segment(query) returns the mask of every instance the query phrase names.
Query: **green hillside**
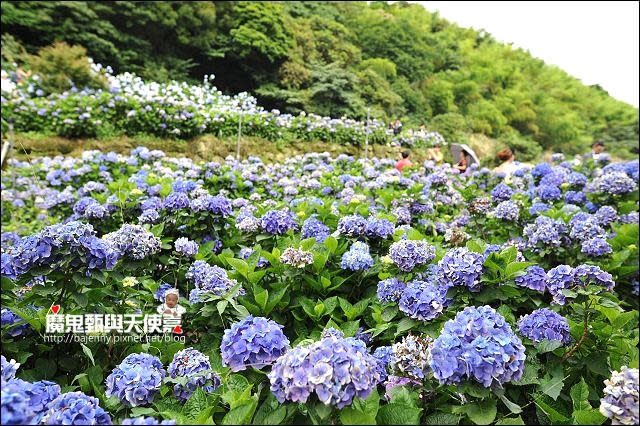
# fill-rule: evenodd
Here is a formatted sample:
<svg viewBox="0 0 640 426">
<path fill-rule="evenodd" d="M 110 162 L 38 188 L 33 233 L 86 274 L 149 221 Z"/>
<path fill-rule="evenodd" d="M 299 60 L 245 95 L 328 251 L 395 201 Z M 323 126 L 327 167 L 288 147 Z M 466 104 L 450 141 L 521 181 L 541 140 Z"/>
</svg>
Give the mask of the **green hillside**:
<svg viewBox="0 0 640 426">
<path fill-rule="evenodd" d="M 615 154 L 628 155 L 638 146 L 638 109 L 612 98 L 598 86 L 586 86 L 560 69 L 531 56 L 528 52 L 495 41 L 490 34 L 460 27 L 416 4 L 377 2 L 159 2 L 150 7 L 143 2 L 45 2 L 2 2 L 3 68 L 20 49 L 18 43 L 31 53 L 58 40 L 84 46 L 96 62 L 111 65 L 116 72 L 132 71 L 148 79 L 159 81 L 171 79 L 200 81 L 204 74 L 214 73 L 216 86 L 227 93 L 247 91 L 256 96 L 262 106 L 292 113 L 303 111 L 336 117 L 344 115 L 363 120 L 370 105 L 372 116 L 388 121 L 399 118 L 408 126 L 426 125 L 452 141 L 465 140 L 467 134 L 477 133 L 525 147 L 538 144 L 544 149 L 578 153 L 596 138 L 612 142 L 609 149 Z"/>
</svg>

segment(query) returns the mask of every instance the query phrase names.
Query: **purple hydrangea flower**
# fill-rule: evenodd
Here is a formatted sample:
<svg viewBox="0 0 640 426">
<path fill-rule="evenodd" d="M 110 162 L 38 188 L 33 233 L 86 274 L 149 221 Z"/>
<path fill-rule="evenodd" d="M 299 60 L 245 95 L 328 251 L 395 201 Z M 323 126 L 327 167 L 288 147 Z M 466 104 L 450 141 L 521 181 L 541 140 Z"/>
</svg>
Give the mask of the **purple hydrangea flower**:
<svg viewBox="0 0 640 426">
<path fill-rule="evenodd" d="M 520 211 L 518 204 L 510 200 L 499 202 L 493 212 L 493 215 L 495 218 L 509 221 L 514 221 L 518 219 Z"/>
<path fill-rule="evenodd" d="M 438 286 L 430 282 L 418 281 L 411 281 L 406 286 L 399 302 L 399 309 L 409 317 L 423 321 L 428 321 L 438 317 L 442 314 L 444 309 L 451 301 L 451 299 L 447 299 L 446 295 L 448 287 L 444 286 Z"/>
<path fill-rule="evenodd" d="M 586 195 L 581 191 L 567 191 L 565 194 L 565 202 L 572 204 L 579 205 L 585 203 L 587 200 Z"/>
<path fill-rule="evenodd" d="M 3 354 L 0 359 L 1 359 L 1 381 L 8 381 L 14 379 L 18 368 L 20 367 L 20 363 L 17 363 L 13 358 L 8 362 Z"/>
<path fill-rule="evenodd" d="M 146 229 L 139 225 L 125 224 L 118 230 L 105 235 L 103 239 L 112 244 L 121 257 L 129 257 L 136 260 L 141 260 L 160 251 L 162 243 L 156 236 Z"/>
<path fill-rule="evenodd" d="M 423 380 L 429 372 L 429 359 L 431 348 L 433 341 L 429 336 L 422 336 L 406 335 L 401 342 L 393 344 L 392 349 L 393 350 L 392 369 L 396 371 L 403 376 L 407 376 L 412 379 L 417 380 Z"/>
<path fill-rule="evenodd" d="M 375 349 L 372 355 L 378 362 L 378 372 L 380 376 L 380 381 L 385 381 L 388 375 L 387 370 L 389 366 L 395 362 L 394 357 L 393 350 L 392 346 L 383 346 Z"/>
<path fill-rule="evenodd" d="M 632 179 L 628 177 L 626 173 L 617 171 L 614 171 L 598 177 L 594 179 L 585 186 L 585 192 L 594 193 L 603 193 L 617 195 L 621 195 L 629 193 L 633 191 L 637 188 L 636 182 Z"/>
<path fill-rule="evenodd" d="M 439 269 L 438 274 L 438 281 L 441 285 L 450 286 L 467 286 L 471 292 L 478 292 L 482 286 L 478 280 L 483 270 L 484 257 L 482 254 L 473 252 L 464 247 L 460 247 L 448 250 L 438 264 Z"/>
<path fill-rule="evenodd" d="M 597 237 L 582 241 L 581 246 L 581 251 L 582 253 L 592 257 L 600 257 L 614 252 L 611 246 L 605 239 Z"/>
<path fill-rule="evenodd" d="M 306 219 L 302 227 L 301 234 L 301 238 L 305 239 L 315 237 L 317 242 L 323 242 L 330 234 L 330 229 L 323 223 L 315 217 L 311 217 Z"/>
<path fill-rule="evenodd" d="M 431 348 L 429 364 L 435 376 L 441 384 L 454 384 L 459 383 L 466 378 L 478 381 L 485 387 L 489 387 L 493 384 L 503 384 L 512 380 L 516 381 L 520 379 L 524 371 L 525 355 L 525 349 L 521 341 L 514 333 L 504 317 L 488 306 L 478 307 L 471 306 L 458 313 L 454 319 L 447 321 L 440 335 L 434 342 Z"/>
<path fill-rule="evenodd" d="M 377 288 L 377 296 L 381 303 L 397 302 L 402 295 L 406 286 L 406 284 L 395 278 L 389 278 L 378 282 Z"/>
<path fill-rule="evenodd" d="M 612 424 L 617 425 L 631 425 L 640 423 L 639 394 L 639 370 L 635 368 L 630 368 L 623 366 L 620 371 L 614 371 L 609 379 L 604 381 L 605 387 L 603 391 L 604 397 L 600 401 L 601 403 L 599 409 L 602 414 L 612 420 Z"/>
<path fill-rule="evenodd" d="M 72 424 L 111 425 L 112 423 L 110 415 L 104 409 L 99 406 L 99 400 L 94 397 L 88 396 L 81 392 L 67 392 L 59 396 L 48 405 L 48 410 L 42 420 L 44 424 L 49 425 Z"/>
<path fill-rule="evenodd" d="M 170 211 L 176 211 L 181 209 L 185 209 L 190 207 L 190 202 L 189 198 L 186 193 L 180 192 L 173 192 L 164 199 L 163 204 L 163 208 Z"/>
<path fill-rule="evenodd" d="M 232 214 L 233 209 L 230 199 L 220 195 L 215 196 L 205 195 L 194 199 L 191 203 L 191 209 L 195 211 L 207 211 L 225 218 Z"/>
<path fill-rule="evenodd" d="M 499 184 L 495 186 L 491 192 L 492 198 L 497 201 L 505 201 L 510 199 L 514 193 L 513 189 L 507 185 L 503 183 L 499 183 Z"/>
<path fill-rule="evenodd" d="M 546 202 L 547 201 L 553 201 L 558 200 L 562 198 L 562 193 L 560 189 L 556 186 L 548 185 L 542 185 L 537 188 L 537 193 L 541 200 Z"/>
<path fill-rule="evenodd" d="M 543 268 L 536 265 L 527 267 L 525 271 L 525 275 L 514 278 L 515 283 L 519 286 L 524 287 L 543 293 L 546 289 L 547 275 Z"/>
<path fill-rule="evenodd" d="M 284 209 L 282 210 L 271 210 L 262 215 L 260 219 L 260 225 L 265 232 L 275 235 L 282 235 L 291 229 L 295 230 L 298 226 L 296 222 L 296 217 L 294 213 L 288 210 Z"/>
<path fill-rule="evenodd" d="M 392 236 L 395 231 L 395 227 L 393 223 L 386 219 L 378 219 L 370 217 L 367 221 L 365 232 L 366 236 L 370 238 L 375 238 L 386 239 Z"/>
<path fill-rule="evenodd" d="M 571 338 L 570 329 L 566 318 L 551 310 L 546 308 L 542 308 L 534 311 L 530 314 L 521 317 L 517 324 L 519 332 L 524 336 L 532 340 L 536 345 L 543 340 L 556 341 L 560 341 L 565 346 L 571 343 Z"/>
<path fill-rule="evenodd" d="M 196 288 L 190 293 L 189 300 L 191 304 L 202 302 L 202 296 L 206 294 L 211 294 L 219 296 L 229 292 L 232 288 L 238 284 L 235 280 L 228 278 L 227 271 L 217 266 L 210 266 L 206 261 L 198 260 L 192 264 L 185 275 L 185 278 L 194 282 Z M 240 288 L 234 297 L 240 295 L 245 294 L 244 290 Z"/>
<path fill-rule="evenodd" d="M 410 272 L 416 267 L 427 263 L 431 261 L 435 258 L 435 248 L 423 240 L 404 240 L 404 239 L 393 243 L 390 247 L 389 251 L 389 255 L 394 264 L 403 272 Z"/>
<path fill-rule="evenodd" d="M 350 249 L 342 255 L 341 262 L 341 267 L 342 269 L 354 271 L 365 270 L 373 266 L 374 261 L 369 252 L 369 246 L 365 243 L 358 241 L 353 243 Z"/>
<path fill-rule="evenodd" d="M 174 389 L 174 396 L 182 401 L 186 401 L 197 388 L 202 388 L 205 392 L 210 393 L 220 386 L 220 379 L 218 375 L 211 371 L 211 365 L 208 356 L 193 348 L 186 348 L 175 353 L 172 361 L 168 367 L 167 371 L 172 378 L 183 377 L 187 377 L 188 381 L 184 385 L 179 383 L 175 384 Z"/>
<path fill-rule="evenodd" d="M 144 353 L 132 353 L 125 358 L 111 373 L 106 379 L 106 397 L 117 396 L 125 406 L 136 406 L 147 405 L 151 403 L 161 386 L 166 373 L 161 362 L 157 357 Z"/>
<path fill-rule="evenodd" d="M 1 308 L 0 313 L 0 325 L 5 326 L 10 326 L 12 327 L 7 327 L 6 332 L 9 336 L 16 337 L 26 334 L 32 330 L 31 326 L 19 316 L 9 309 L 7 308 Z"/>
<path fill-rule="evenodd" d="M 350 215 L 344 216 L 339 219 L 337 230 L 341 235 L 345 235 L 351 237 L 356 237 L 365 235 L 366 230 L 367 226 L 367 220 L 363 217 L 359 215 L 355 214 L 356 215 Z"/>
<path fill-rule="evenodd" d="M 618 218 L 617 212 L 615 208 L 611 206 L 603 206 L 598 209 L 594 215 L 597 221 L 601 226 L 606 227 L 617 220 Z"/>
<path fill-rule="evenodd" d="M 574 280 L 573 272 L 573 268 L 567 265 L 560 265 L 554 268 L 553 268 L 547 272 L 547 288 L 553 297 L 552 303 L 563 305 L 564 303 L 565 297 L 562 291 L 565 288 L 569 288 L 572 284 Z"/>
<path fill-rule="evenodd" d="M 235 372 L 244 370 L 248 367 L 253 367 L 259 369 L 271 364 L 279 357 L 283 355 L 289 346 L 289 341 L 282 331 L 283 326 L 273 321 L 263 317 L 254 317 L 250 315 L 246 318 L 233 324 L 229 329 L 225 330 L 221 345 L 222 360 L 223 365 L 228 366 Z"/>
<path fill-rule="evenodd" d="M 198 253 L 199 247 L 197 243 L 184 237 L 180 237 L 174 242 L 176 252 L 185 256 L 190 257 L 194 256 Z"/>
<path fill-rule="evenodd" d="M 271 384 L 271 390 L 281 404 L 288 401 L 305 403 L 311 394 L 315 393 L 320 401 L 327 405 L 334 405 L 339 409 L 351 404 L 354 397 L 366 398 L 375 387 L 380 380 L 377 359 L 368 353 L 365 345 L 355 345 L 356 339 L 349 340 L 332 336 L 328 336 L 310 345 L 293 348 L 277 360 L 268 376 Z"/>
</svg>

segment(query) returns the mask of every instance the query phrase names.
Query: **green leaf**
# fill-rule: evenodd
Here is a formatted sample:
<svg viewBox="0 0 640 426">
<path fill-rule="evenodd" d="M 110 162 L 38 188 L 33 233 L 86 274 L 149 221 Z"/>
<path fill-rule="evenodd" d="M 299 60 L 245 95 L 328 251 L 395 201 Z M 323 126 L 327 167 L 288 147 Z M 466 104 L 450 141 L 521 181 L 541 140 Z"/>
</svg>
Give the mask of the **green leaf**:
<svg viewBox="0 0 640 426">
<path fill-rule="evenodd" d="M 506 278 L 513 278 L 517 276 L 519 272 L 523 271 L 528 267 L 536 264 L 532 262 L 510 262 L 506 267 L 505 272 Z"/>
<path fill-rule="evenodd" d="M 255 300 L 263 311 L 267 308 L 266 307 L 269 295 L 268 290 L 264 289 L 260 291 L 255 293 Z"/>
<path fill-rule="evenodd" d="M 398 335 L 412 328 L 417 324 L 413 319 L 405 317 L 398 322 L 397 327 L 396 335 Z"/>
<path fill-rule="evenodd" d="M 543 353 L 551 352 L 557 349 L 562 346 L 562 342 L 557 340 L 550 341 L 546 339 L 545 339 L 536 345 L 536 349 L 538 353 L 542 354 Z"/>
<path fill-rule="evenodd" d="M 87 306 L 88 300 L 88 299 L 86 295 L 87 294 L 75 292 L 72 296 L 78 305 L 83 308 Z"/>
<path fill-rule="evenodd" d="M 517 416 L 519 417 L 511 418 L 506 418 L 502 419 L 497 422 L 496 421 L 496 425 L 523 425 L 525 424 L 521 416 Z"/>
<path fill-rule="evenodd" d="M 339 415 L 341 423 L 345 425 L 366 425 L 370 424 L 375 425 L 376 423 L 376 418 L 370 414 L 354 409 L 350 407 L 346 407 L 341 410 Z"/>
<path fill-rule="evenodd" d="M 94 365 L 95 367 L 95 363 L 91 349 L 82 343 L 80 343 L 83 351 L 87 356 L 90 360 L 93 366 Z"/>
<path fill-rule="evenodd" d="M 430 415 L 425 418 L 424 425 L 456 425 L 459 423 L 461 416 L 448 413 L 438 412 L 440 413 L 435 413 Z"/>
<path fill-rule="evenodd" d="M 131 413 L 132 417 L 148 416 L 157 414 L 155 409 L 148 407 L 132 407 L 131 409 Z"/>
<path fill-rule="evenodd" d="M 197 416 L 208 408 L 207 397 L 206 393 L 199 386 L 192 394 L 189 398 L 185 404 L 182 409 L 183 414 L 190 419 L 195 419 Z"/>
<path fill-rule="evenodd" d="M 249 423 L 257 406 L 257 399 L 251 399 L 249 403 L 242 405 L 232 409 L 226 414 L 222 420 L 222 425 L 234 425 L 245 424 Z"/>
<path fill-rule="evenodd" d="M 273 425 L 282 424 L 282 423 L 286 416 L 287 411 L 286 406 L 280 405 L 279 403 L 273 394 L 269 394 L 268 396 L 258 409 L 253 419 L 253 424 L 262 424 Z"/>
<path fill-rule="evenodd" d="M 574 411 L 572 416 L 575 424 L 582 425 L 599 425 L 605 422 L 608 419 L 603 415 L 602 415 L 598 409 L 588 409 L 582 410 Z"/>
<path fill-rule="evenodd" d="M 518 414 L 522 413 L 522 408 L 517 404 L 509 400 L 505 395 L 504 389 L 500 388 L 495 390 L 495 393 L 510 411 L 514 414 Z"/>
<path fill-rule="evenodd" d="M 324 244 L 331 253 L 335 253 L 336 250 L 338 245 L 338 241 L 333 236 L 329 236 L 324 240 Z"/>
<path fill-rule="evenodd" d="M 587 410 L 592 408 L 588 400 L 589 394 L 589 390 L 588 386 L 584 380 L 584 378 L 581 378 L 580 382 L 571 387 L 570 394 L 573 403 L 573 407 L 574 411 Z"/>
<path fill-rule="evenodd" d="M 228 263 L 236 269 L 240 274 L 246 278 L 248 278 L 249 268 L 250 270 L 249 266 L 244 260 L 240 259 L 233 258 L 229 258 L 227 259 L 226 259 Z"/>
<path fill-rule="evenodd" d="M 421 409 L 401 404 L 391 403 L 381 407 L 376 418 L 378 424 L 397 425 L 416 425 L 420 424 L 420 417 Z"/>
<path fill-rule="evenodd" d="M 465 405 L 466 413 L 470 420 L 476 424 L 483 425 L 487 425 L 491 424 L 494 420 L 497 413 L 496 403 L 495 399 L 485 399 L 480 401 Z"/>
<path fill-rule="evenodd" d="M 472 240 L 467 241 L 466 246 L 470 251 L 478 253 L 483 253 L 486 248 L 486 242 L 485 244 L 482 240 L 476 239 Z"/>
<path fill-rule="evenodd" d="M 548 417 L 552 424 L 568 424 L 571 419 L 560 413 L 557 408 L 553 406 L 542 398 L 534 399 L 535 403 L 542 412 Z"/>
<path fill-rule="evenodd" d="M 551 397 L 552 399 L 556 400 L 560 393 L 563 387 L 564 383 L 564 374 L 562 366 L 557 366 L 542 378 L 538 387 L 540 391 Z"/>
</svg>

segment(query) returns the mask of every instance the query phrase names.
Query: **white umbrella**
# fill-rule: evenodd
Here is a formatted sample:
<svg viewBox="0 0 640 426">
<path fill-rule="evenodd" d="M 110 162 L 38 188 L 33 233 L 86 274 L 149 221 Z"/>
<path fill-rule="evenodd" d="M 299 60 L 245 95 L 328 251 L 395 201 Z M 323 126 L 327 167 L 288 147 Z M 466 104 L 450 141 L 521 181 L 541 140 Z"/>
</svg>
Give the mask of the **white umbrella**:
<svg viewBox="0 0 640 426">
<path fill-rule="evenodd" d="M 479 165 L 480 163 L 478 158 L 474 151 L 466 144 L 451 144 L 450 147 L 455 163 L 458 163 L 460 157 L 460 153 L 463 149 L 467 153 L 468 153 L 471 158 L 471 160 L 468 166 L 475 163 Z"/>
</svg>

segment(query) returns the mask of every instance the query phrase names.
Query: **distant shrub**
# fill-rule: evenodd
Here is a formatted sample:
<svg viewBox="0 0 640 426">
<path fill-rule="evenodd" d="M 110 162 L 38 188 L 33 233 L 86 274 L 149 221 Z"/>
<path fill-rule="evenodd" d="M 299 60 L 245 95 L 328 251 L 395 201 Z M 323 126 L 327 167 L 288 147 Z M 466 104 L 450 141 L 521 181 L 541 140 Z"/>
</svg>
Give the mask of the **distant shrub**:
<svg viewBox="0 0 640 426">
<path fill-rule="evenodd" d="M 63 92 L 74 86 L 81 88 L 87 87 L 92 88 L 105 88 L 106 80 L 93 70 L 85 48 L 81 46 L 71 46 L 64 42 L 57 42 L 52 45 L 43 48 L 38 51 L 38 55 L 30 55 L 28 61 L 32 72 L 40 77 L 39 86 L 47 93 Z"/>
</svg>

